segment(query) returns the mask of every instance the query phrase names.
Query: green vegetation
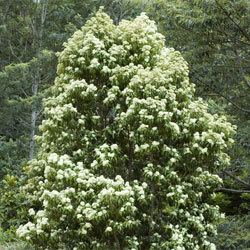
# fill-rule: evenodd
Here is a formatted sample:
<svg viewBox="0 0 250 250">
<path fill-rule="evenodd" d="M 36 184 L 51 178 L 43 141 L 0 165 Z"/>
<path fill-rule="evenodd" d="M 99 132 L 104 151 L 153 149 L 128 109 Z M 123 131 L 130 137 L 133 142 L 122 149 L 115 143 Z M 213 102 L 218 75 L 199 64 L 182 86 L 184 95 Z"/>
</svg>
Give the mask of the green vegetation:
<svg viewBox="0 0 250 250">
<path fill-rule="evenodd" d="M 15 232 L 17 228 L 31 218 L 27 213 L 27 207 L 34 207 L 32 201 L 28 199 L 26 191 L 22 187 L 27 181 L 29 169 L 33 164 L 27 161 L 41 156 L 41 144 L 35 142 L 35 135 L 44 135 L 42 131 L 38 129 L 41 121 L 48 118 L 42 104 L 44 98 L 55 97 L 59 94 L 55 89 L 56 66 L 58 62 L 56 54 L 63 50 L 63 44 L 93 16 L 100 7 L 104 5 L 104 11 L 114 20 L 114 24 L 118 25 L 122 19 L 132 20 L 142 12 L 146 12 L 150 19 L 155 20 L 159 31 L 165 36 L 165 46 L 180 51 L 185 60 L 188 64 L 190 81 L 195 83 L 196 89 L 194 100 L 198 97 L 202 97 L 208 104 L 208 113 L 226 116 L 228 121 L 237 125 L 237 132 L 234 138 L 235 142 L 233 148 L 227 150 L 232 162 L 225 168 L 214 168 L 213 174 L 218 174 L 223 180 L 223 186 L 216 189 L 215 196 L 207 202 L 219 205 L 222 212 L 226 213 L 226 219 L 220 222 L 217 235 L 210 240 L 216 244 L 218 249 L 249 249 L 249 234 L 250 186 L 250 124 L 249 119 L 250 109 L 249 105 L 250 75 L 250 2 L 246 0 L 220 0 L 210 1 L 206 0 L 190 1 L 172 0 L 168 1 L 158 0 L 151 1 L 133 0 L 49 0 L 16 0 L 10 1 L 0 0 L 0 158 L 0 229 L 0 249 L 29 249 L 26 244 L 17 239 Z M 39 210 L 41 205 L 38 201 L 35 211 Z M 166 211 L 171 211 L 175 208 L 166 206 Z M 93 71 L 87 71 L 89 75 L 94 75 Z M 86 76 L 82 77 L 87 81 Z"/>
<path fill-rule="evenodd" d="M 37 137 L 39 148 L 37 156 L 29 165 L 26 172 L 28 177 L 24 190 L 30 204 L 28 222 L 17 229 L 18 236 L 44 248 L 103 249 L 215 249 L 214 244 L 208 241 L 208 237 L 215 234 L 214 224 L 221 217 L 217 207 L 212 204 L 213 193 L 220 185 L 222 181 L 214 172 L 228 165 L 229 159 L 225 151 L 232 142 L 231 137 L 234 133 L 234 129 L 224 116 L 212 115 L 207 112 L 207 105 L 201 100 L 194 97 L 194 85 L 189 82 L 187 64 L 177 52 L 164 46 L 164 36 L 157 32 L 155 24 L 143 13 L 132 21 L 122 20 L 116 27 L 108 16 L 99 10 L 95 17 L 91 18 L 81 30 L 76 31 L 59 56 L 56 81 L 50 97 L 45 101 L 44 110 L 45 118 L 40 126 L 41 136 Z"/>
</svg>

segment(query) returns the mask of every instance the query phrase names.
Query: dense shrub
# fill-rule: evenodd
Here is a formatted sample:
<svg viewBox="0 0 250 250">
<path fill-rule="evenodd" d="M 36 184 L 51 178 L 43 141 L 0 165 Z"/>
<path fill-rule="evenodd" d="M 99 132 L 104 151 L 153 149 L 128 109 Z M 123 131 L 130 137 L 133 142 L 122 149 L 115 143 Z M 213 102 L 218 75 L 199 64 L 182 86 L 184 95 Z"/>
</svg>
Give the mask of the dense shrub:
<svg viewBox="0 0 250 250">
<path fill-rule="evenodd" d="M 0 230 L 6 231 L 6 235 L 10 235 L 9 232 L 15 232 L 15 228 L 26 220 L 27 220 L 27 212 L 25 208 L 28 204 L 27 205 L 28 201 L 26 200 L 25 193 L 19 191 L 21 186 L 24 184 L 24 180 L 22 178 L 12 175 L 6 175 L 1 182 L 0 189 L 1 196 L 0 197 Z M 14 237 L 9 237 L 9 240 L 12 241 Z"/>
</svg>

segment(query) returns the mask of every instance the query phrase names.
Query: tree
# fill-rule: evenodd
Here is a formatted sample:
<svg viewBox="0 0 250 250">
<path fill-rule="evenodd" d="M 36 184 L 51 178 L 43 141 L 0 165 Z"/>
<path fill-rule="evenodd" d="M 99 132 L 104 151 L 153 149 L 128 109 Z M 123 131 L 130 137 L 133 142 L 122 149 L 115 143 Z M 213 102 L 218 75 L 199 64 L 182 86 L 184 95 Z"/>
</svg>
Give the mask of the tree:
<svg viewBox="0 0 250 250">
<path fill-rule="evenodd" d="M 29 211 L 29 221 L 17 230 L 19 236 L 38 246 L 53 249 L 68 247 L 76 249 L 126 249 L 215 249 L 214 245 L 207 239 L 216 232 L 215 223 L 220 216 L 218 207 L 212 204 L 213 192 L 221 185 L 221 179 L 213 172 L 228 165 L 229 159 L 225 151 L 232 142 L 231 137 L 235 130 L 224 116 L 208 114 L 206 103 L 194 97 L 195 86 L 189 82 L 187 64 L 178 52 L 165 47 L 163 35 L 157 32 L 155 24 L 144 13 L 132 21 L 122 21 L 116 27 L 108 16 L 100 10 L 82 29 L 77 31 L 60 54 L 53 94 L 45 103 L 45 117 L 40 128 L 42 134 L 37 139 L 40 146 L 37 158 L 30 162 L 26 169 L 28 177 L 24 190 L 31 204 Z"/>
</svg>

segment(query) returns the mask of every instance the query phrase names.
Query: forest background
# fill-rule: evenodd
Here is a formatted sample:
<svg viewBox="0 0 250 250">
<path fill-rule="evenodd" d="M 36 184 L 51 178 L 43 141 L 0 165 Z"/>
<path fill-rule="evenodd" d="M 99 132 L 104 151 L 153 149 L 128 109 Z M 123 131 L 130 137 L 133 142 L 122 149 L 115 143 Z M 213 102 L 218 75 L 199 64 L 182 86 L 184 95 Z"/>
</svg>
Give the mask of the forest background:
<svg viewBox="0 0 250 250">
<path fill-rule="evenodd" d="M 26 200 L 17 192 L 24 180 L 22 173 L 26 163 L 36 155 L 35 135 L 43 117 L 42 99 L 50 94 L 50 88 L 53 84 L 56 75 L 57 53 L 63 49 L 63 43 L 78 29 L 102 6 L 116 24 L 122 19 L 131 19 L 143 12 L 147 13 L 156 23 L 160 32 L 166 36 L 166 47 L 172 47 L 180 51 L 189 64 L 191 82 L 195 82 L 197 90 L 195 94 L 209 102 L 210 112 L 215 113 L 226 114 L 231 122 L 238 126 L 234 147 L 230 150 L 231 164 L 229 168 L 218 173 L 224 179 L 224 185 L 217 194 L 218 203 L 227 218 L 218 226 L 218 235 L 214 240 L 219 249 L 250 249 L 250 99 L 250 0 L 192 0 L 188 1 L 172 0 L 165 1 L 161 0 L 62 0 L 0 0 L 0 155 L 0 245 L 13 246 L 17 241 L 14 233 L 15 229 L 23 220 L 22 208 Z"/>
</svg>

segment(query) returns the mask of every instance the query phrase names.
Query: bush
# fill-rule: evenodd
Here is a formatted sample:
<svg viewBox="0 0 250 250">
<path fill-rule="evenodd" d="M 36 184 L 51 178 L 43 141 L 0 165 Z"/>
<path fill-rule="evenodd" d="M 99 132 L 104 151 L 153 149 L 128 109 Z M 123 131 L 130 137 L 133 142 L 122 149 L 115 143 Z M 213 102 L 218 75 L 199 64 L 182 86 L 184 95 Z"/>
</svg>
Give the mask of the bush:
<svg viewBox="0 0 250 250">
<path fill-rule="evenodd" d="M 31 246 L 24 242 L 17 239 L 16 234 L 16 229 L 17 228 L 13 227 L 8 228 L 10 229 L 4 230 L 1 227 L 0 230 L 0 250 L 33 250 L 33 248 Z"/>
<path fill-rule="evenodd" d="M 232 141 L 231 137 L 235 130 L 224 116 L 208 114 L 206 103 L 194 97 L 194 85 L 189 82 L 187 64 L 178 52 L 165 47 L 164 37 L 158 33 L 155 24 L 144 13 L 132 21 L 123 21 L 116 27 L 111 20 L 101 9 L 82 29 L 76 32 L 66 45 L 59 57 L 58 74 L 53 91 L 53 95 L 45 101 L 45 119 L 40 127 L 41 135 L 37 138 L 40 148 L 37 158 L 31 162 L 27 169 L 28 181 L 23 189 L 32 205 L 29 210 L 29 221 L 18 229 L 19 236 L 42 248 L 57 249 L 69 248 L 76 249 L 215 249 L 214 243 L 209 242 L 208 237 L 216 232 L 215 223 L 220 216 L 218 207 L 209 203 L 214 191 L 223 182 L 214 172 L 228 165 L 229 159 L 225 151 Z"/>
<path fill-rule="evenodd" d="M 1 182 L 0 189 L 1 196 L 0 197 L 0 227 L 5 231 L 11 229 L 13 229 L 18 226 L 26 220 L 27 220 L 27 212 L 25 208 L 26 208 L 28 201 L 27 201 L 24 193 L 20 191 L 20 185 L 21 187 L 23 183 L 24 185 L 24 180 L 20 177 L 12 175 L 6 175 Z"/>
</svg>

